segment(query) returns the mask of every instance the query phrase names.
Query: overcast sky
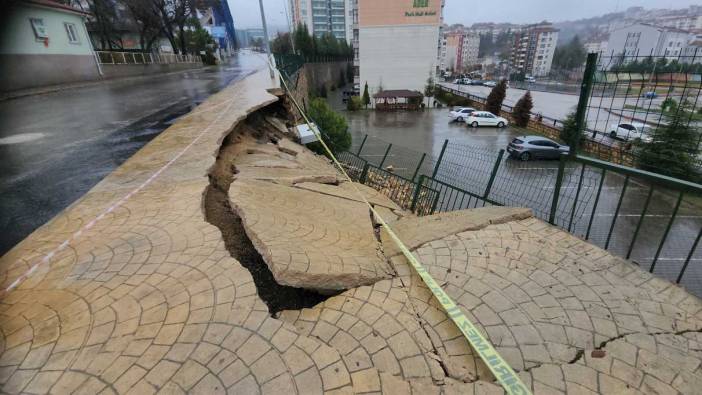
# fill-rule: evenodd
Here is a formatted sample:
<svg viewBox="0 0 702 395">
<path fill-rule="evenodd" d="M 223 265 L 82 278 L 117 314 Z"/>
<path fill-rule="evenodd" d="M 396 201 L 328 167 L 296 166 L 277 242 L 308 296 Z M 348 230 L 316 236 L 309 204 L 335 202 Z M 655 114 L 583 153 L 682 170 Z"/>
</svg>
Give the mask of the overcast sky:
<svg viewBox="0 0 702 395">
<path fill-rule="evenodd" d="M 535 23 L 545 19 L 553 22 L 578 19 L 596 16 L 616 11 L 620 11 L 632 6 L 642 6 L 648 9 L 653 8 L 685 8 L 690 5 L 701 4 L 701 0 L 492 0 L 486 3 L 482 3 L 474 0 L 446 0 L 444 12 L 444 16 L 446 24 L 461 23 L 469 25 L 476 22 L 492 22 Z M 228 0 L 233 16 L 235 25 L 239 28 L 260 27 L 261 23 L 258 0 Z M 287 25 L 284 6 L 287 0 L 263 0 L 268 23 L 273 27 L 273 32 L 278 27 L 282 28 Z"/>
</svg>

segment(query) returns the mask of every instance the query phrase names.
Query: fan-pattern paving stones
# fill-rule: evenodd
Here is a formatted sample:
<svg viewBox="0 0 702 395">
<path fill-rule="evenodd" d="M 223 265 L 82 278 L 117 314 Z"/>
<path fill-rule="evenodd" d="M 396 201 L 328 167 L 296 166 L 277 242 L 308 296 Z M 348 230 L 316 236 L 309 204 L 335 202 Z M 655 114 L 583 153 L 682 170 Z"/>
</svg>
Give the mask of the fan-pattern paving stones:
<svg viewBox="0 0 702 395">
<path fill-rule="evenodd" d="M 232 207 L 237 211 L 250 238 L 265 260 L 278 283 L 296 287 L 321 290 L 342 290 L 372 283 L 390 277 L 391 271 L 380 251 L 379 243 L 375 238 L 368 208 L 363 203 L 334 196 L 259 180 L 236 180 L 231 186 L 229 193 Z"/>
<path fill-rule="evenodd" d="M 0 295 L 0 390 L 4 393 L 252 393 L 441 393 L 482 394 L 503 392 L 412 269 L 383 236 L 380 247 L 374 237 L 368 211 L 351 193 L 351 184 L 322 185 L 341 181 L 325 160 L 288 141 L 246 138 L 220 152 L 223 140 L 248 113 L 278 99 L 265 91 L 272 84 L 264 70 L 220 92 L 167 130 L 87 194 L 0 259 L 0 282 L 5 290 L 21 276 L 27 276 L 16 288 Z M 531 217 L 522 209 L 494 209 L 448 214 L 419 219 L 407 217 L 384 197 L 360 187 L 383 215 L 393 216 L 393 226 L 442 285 L 536 393 L 698 393 L 702 383 L 702 302 L 678 287 L 645 273 L 635 266 Z M 204 220 L 203 192 L 210 184 L 208 173 L 235 166 L 232 204 L 248 199 L 267 209 L 253 210 L 258 220 L 287 227 L 289 234 L 310 242 L 316 233 L 295 233 L 305 222 L 331 229 L 332 221 L 358 224 L 354 247 L 348 244 L 348 256 L 376 257 L 379 278 L 334 296 L 314 308 L 284 312 L 274 319 L 257 294 L 252 276 L 227 250 L 219 229 Z M 317 232 L 332 243 L 309 244 L 309 253 L 336 251 L 345 241 Z M 290 221 L 296 207 L 309 216 Z M 267 120 L 282 132 L 280 122 Z M 50 261 L 35 267 L 49 253 Z M 368 236 L 361 237 L 361 222 Z"/>
</svg>

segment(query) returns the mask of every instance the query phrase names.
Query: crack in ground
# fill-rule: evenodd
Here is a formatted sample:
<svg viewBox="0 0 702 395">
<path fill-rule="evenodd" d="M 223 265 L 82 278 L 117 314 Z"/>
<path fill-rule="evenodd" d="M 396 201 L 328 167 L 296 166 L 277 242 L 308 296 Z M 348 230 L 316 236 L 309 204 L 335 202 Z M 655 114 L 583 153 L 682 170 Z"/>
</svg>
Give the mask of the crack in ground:
<svg viewBox="0 0 702 395">
<path fill-rule="evenodd" d="M 284 310 L 297 310 L 314 307 L 334 295 L 322 295 L 314 291 L 279 284 L 275 279 L 270 269 L 256 249 L 246 233 L 241 219 L 232 208 L 230 204 L 228 191 L 236 170 L 232 167 L 233 158 L 232 153 L 227 149 L 235 144 L 236 136 L 251 130 L 259 132 L 259 137 L 266 132 L 259 131 L 266 128 L 260 122 L 261 116 L 248 118 L 233 130 L 223 141 L 214 166 L 210 169 L 209 176 L 210 185 L 206 189 L 203 196 L 203 204 L 206 221 L 215 226 L 220 230 L 226 247 L 232 257 L 236 259 L 252 276 L 258 295 L 267 306 L 271 315 L 275 317 L 280 312 Z"/>
</svg>

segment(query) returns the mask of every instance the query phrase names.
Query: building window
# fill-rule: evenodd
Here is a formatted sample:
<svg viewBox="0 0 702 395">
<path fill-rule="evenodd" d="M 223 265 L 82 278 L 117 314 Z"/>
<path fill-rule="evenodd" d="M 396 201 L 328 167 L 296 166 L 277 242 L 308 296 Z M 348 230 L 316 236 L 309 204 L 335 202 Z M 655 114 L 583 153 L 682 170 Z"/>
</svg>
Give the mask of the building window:
<svg viewBox="0 0 702 395">
<path fill-rule="evenodd" d="M 77 31 L 75 24 L 71 23 L 64 23 L 64 24 L 67 34 L 69 42 L 73 44 L 78 44 L 79 42 Z"/>
<path fill-rule="evenodd" d="M 48 38 L 49 37 L 45 27 L 43 19 L 39 18 L 30 18 L 30 22 L 35 35 L 35 38 L 39 40 L 43 40 Z"/>
</svg>

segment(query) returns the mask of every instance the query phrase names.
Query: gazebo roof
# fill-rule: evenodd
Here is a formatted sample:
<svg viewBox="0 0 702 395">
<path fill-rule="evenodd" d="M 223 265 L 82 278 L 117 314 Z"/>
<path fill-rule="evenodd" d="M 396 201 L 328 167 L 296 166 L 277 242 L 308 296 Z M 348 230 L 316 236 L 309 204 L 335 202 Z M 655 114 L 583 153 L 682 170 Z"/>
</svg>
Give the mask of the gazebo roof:
<svg viewBox="0 0 702 395">
<path fill-rule="evenodd" d="M 406 98 L 421 97 L 423 96 L 419 91 L 408 90 L 404 90 L 386 90 L 379 92 L 374 95 L 374 98 L 399 98 L 397 97 Z"/>
</svg>

